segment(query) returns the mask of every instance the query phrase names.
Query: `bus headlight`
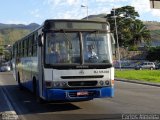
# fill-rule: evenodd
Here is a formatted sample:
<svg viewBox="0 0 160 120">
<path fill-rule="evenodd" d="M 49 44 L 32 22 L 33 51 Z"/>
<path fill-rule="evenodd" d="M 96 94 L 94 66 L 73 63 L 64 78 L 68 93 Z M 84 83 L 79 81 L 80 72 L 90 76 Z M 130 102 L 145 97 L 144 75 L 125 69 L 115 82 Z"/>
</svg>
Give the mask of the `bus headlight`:
<svg viewBox="0 0 160 120">
<path fill-rule="evenodd" d="M 67 83 L 63 81 L 56 81 L 58 82 L 54 82 L 53 86 L 56 87 L 66 87 L 67 85 Z"/>
<path fill-rule="evenodd" d="M 60 82 L 54 82 L 54 87 L 60 87 Z"/>
<path fill-rule="evenodd" d="M 99 80 L 99 85 L 102 86 L 109 86 L 110 84 L 109 80 L 104 80 L 106 81 L 102 80 L 100 82 Z"/>
<path fill-rule="evenodd" d="M 66 82 L 62 82 L 61 85 L 63 87 L 67 86 L 67 83 Z"/>
<path fill-rule="evenodd" d="M 104 81 L 100 81 L 99 83 L 102 87 L 104 85 Z"/>
<path fill-rule="evenodd" d="M 106 80 L 105 83 L 105 85 L 109 85 L 110 84 L 108 80 Z"/>
</svg>

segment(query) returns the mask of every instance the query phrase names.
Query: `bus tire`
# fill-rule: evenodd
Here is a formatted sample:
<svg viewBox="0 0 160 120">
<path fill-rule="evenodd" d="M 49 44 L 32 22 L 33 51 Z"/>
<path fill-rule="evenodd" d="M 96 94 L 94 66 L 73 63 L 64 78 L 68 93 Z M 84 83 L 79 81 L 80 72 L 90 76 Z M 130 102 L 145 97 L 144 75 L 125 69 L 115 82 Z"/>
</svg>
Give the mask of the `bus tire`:
<svg viewBox="0 0 160 120">
<path fill-rule="evenodd" d="M 17 77 L 18 81 L 17 79 L 18 83 L 18 86 L 20 90 L 23 90 L 23 88 L 22 84 L 20 80 L 20 76 L 18 71 L 18 76 Z"/>
<path fill-rule="evenodd" d="M 41 98 L 40 97 L 37 90 L 37 84 L 35 76 L 33 79 L 33 94 L 35 95 L 36 99 L 37 102 L 40 103 L 44 103 L 44 100 Z"/>
</svg>

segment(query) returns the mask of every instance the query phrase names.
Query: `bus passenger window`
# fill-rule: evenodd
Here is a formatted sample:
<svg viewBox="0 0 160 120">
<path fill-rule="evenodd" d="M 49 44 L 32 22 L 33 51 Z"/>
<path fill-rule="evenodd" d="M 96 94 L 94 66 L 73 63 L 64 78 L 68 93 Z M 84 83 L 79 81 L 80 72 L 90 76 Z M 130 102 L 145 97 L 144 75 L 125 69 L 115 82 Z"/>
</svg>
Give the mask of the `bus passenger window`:
<svg viewBox="0 0 160 120">
<path fill-rule="evenodd" d="M 50 50 L 47 56 L 46 57 L 46 63 L 49 64 L 59 63 L 59 59 L 60 57 L 57 46 L 56 44 L 51 44 L 49 48 Z"/>
</svg>

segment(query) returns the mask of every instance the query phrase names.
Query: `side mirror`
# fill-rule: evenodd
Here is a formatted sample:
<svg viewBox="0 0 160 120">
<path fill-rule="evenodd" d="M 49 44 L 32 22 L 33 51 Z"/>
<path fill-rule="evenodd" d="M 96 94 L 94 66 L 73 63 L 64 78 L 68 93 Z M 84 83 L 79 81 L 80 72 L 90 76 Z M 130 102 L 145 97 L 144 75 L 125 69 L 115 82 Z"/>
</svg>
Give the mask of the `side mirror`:
<svg viewBox="0 0 160 120">
<path fill-rule="evenodd" d="M 112 50 L 112 54 L 115 55 L 116 55 L 115 45 L 115 41 L 113 33 L 111 33 L 111 38 Z"/>
<path fill-rule="evenodd" d="M 43 35 L 39 35 L 38 38 L 38 46 L 42 47 L 43 45 L 44 39 Z"/>
</svg>

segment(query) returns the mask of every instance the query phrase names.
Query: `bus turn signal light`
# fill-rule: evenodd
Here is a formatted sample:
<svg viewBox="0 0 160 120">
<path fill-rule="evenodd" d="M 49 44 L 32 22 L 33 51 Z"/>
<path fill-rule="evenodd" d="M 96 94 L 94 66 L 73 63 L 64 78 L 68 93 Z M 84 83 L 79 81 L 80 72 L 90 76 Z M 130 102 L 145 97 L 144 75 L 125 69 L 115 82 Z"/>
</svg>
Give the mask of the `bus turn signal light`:
<svg viewBox="0 0 160 120">
<path fill-rule="evenodd" d="M 114 80 L 111 80 L 111 85 L 114 86 Z"/>
<path fill-rule="evenodd" d="M 47 81 L 45 82 L 46 88 L 52 88 L 52 82 L 51 81 Z"/>
</svg>

